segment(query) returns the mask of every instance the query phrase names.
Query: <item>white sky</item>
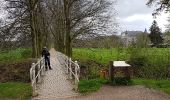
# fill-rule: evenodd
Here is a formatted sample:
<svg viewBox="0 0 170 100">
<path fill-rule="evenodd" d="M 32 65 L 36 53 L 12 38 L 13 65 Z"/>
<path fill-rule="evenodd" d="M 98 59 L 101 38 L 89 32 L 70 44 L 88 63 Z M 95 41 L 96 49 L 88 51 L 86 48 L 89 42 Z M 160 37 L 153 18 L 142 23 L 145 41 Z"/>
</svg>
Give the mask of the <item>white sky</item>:
<svg viewBox="0 0 170 100">
<path fill-rule="evenodd" d="M 3 1 L 5 0 L 0 0 L 0 18 L 5 18 L 6 16 L 6 14 L 4 10 L 3 9 L 3 8 L 5 5 Z"/>
<path fill-rule="evenodd" d="M 153 20 L 152 13 L 154 9 L 153 7 L 151 8 L 149 8 L 146 4 L 148 0 L 117 0 L 117 4 L 116 8 L 118 12 L 118 22 L 120 26 L 120 31 L 131 30 L 133 30 L 144 31 L 146 27 L 147 31 L 151 25 Z M 167 20 L 168 14 L 163 13 L 159 16 L 157 16 L 156 22 L 157 20 L 159 27 L 163 30 L 161 31 L 165 31 L 165 25 L 167 24 Z M 2 1 L 4 0 L 0 0 L 0 18 L 4 18 L 5 16 L 5 11 L 2 10 L 3 5 L 4 5 Z"/>
<path fill-rule="evenodd" d="M 120 30 L 120 31 L 131 30 L 135 30 L 144 31 L 146 27 L 147 30 L 149 30 L 150 25 L 151 27 L 152 22 L 154 19 L 152 15 L 153 10 L 154 12 L 154 7 L 149 8 L 146 4 L 148 0 L 117 0 L 117 4 L 116 8 L 118 12 L 118 21 L 121 29 Z M 162 30 L 163 31 L 165 31 L 165 25 L 167 24 L 167 20 L 168 14 L 163 13 L 159 16 L 157 16 L 156 21 L 157 21 L 159 26 Z"/>
</svg>

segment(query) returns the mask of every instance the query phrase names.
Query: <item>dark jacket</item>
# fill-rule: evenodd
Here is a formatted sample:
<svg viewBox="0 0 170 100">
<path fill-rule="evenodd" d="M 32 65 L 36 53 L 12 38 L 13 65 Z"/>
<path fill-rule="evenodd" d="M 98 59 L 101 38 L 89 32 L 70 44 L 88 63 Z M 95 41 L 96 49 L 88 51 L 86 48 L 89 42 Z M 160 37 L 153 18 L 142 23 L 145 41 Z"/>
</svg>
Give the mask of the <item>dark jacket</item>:
<svg viewBox="0 0 170 100">
<path fill-rule="evenodd" d="M 49 58 L 50 54 L 48 50 L 47 49 L 43 49 L 42 53 L 42 57 Z"/>
</svg>

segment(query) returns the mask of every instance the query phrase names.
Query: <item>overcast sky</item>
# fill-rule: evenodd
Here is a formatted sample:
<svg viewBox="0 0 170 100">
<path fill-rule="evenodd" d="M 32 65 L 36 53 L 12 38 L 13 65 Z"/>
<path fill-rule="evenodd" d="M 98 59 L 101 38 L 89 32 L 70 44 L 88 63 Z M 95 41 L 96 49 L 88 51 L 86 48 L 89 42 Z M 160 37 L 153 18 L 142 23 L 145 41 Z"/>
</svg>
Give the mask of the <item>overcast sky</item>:
<svg viewBox="0 0 170 100">
<path fill-rule="evenodd" d="M 5 18 L 6 14 L 4 10 L 3 9 L 3 8 L 5 5 L 3 1 L 4 0 L 0 0 L 0 18 Z"/>
<path fill-rule="evenodd" d="M 150 8 L 147 5 L 146 7 L 147 0 L 117 0 L 117 4 L 116 9 L 118 13 L 118 22 L 120 27 L 120 31 L 131 30 L 133 30 L 144 31 L 146 27 L 147 31 L 151 25 L 153 20 L 152 13 L 154 9 L 154 7 Z M 157 20 L 159 26 L 162 30 L 163 31 L 165 30 L 165 26 L 167 23 L 167 18 L 168 14 L 162 13 L 160 17 L 159 15 L 156 20 Z M 5 17 L 5 12 L 2 10 L 1 9 L 3 6 L 2 1 L 4 0 L 0 0 L 0 18 Z"/>
<path fill-rule="evenodd" d="M 118 20 L 121 30 L 121 31 L 130 30 L 135 30 L 144 31 L 145 27 L 148 31 L 151 25 L 153 20 L 152 13 L 154 9 L 154 7 L 150 8 L 147 5 L 146 7 L 147 0 L 117 0 L 117 4 L 116 8 L 118 12 L 118 19 L 120 20 Z M 167 23 L 167 18 L 168 14 L 162 13 L 160 17 L 159 15 L 156 19 L 156 20 L 158 23 L 158 24 L 162 30 L 163 31 L 165 30 L 165 26 Z"/>
</svg>

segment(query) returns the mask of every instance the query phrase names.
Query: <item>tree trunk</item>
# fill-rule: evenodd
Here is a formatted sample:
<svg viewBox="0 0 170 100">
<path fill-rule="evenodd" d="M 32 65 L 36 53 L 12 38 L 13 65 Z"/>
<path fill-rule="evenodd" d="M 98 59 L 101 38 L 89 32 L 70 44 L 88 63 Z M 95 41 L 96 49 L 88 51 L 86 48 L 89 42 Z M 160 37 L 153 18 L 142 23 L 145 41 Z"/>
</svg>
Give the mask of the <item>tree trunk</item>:
<svg viewBox="0 0 170 100">
<path fill-rule="evenodd" d="M 31 9 L 30 16 L 30 24 L 32 37 L 32 57 L 35 58 L 37 57 L 37 38 L 35 29 L 34 16 L 35 18 L 34 13 Z M 31 8 L 31 5 L 30 6 Z"/>
<path fill-rule="evenodd" d="M 70 14 L 69 0 L 64 0 L 64 10 L 65 18 L 65 22 L 66 30 L 65 28 L 66 37 L 65 44 L 66 42 L 65 46 L 66 44 L 66 54 L 68 57 L 72 57 L 72 45 L 71 41 L 72 43 L 71 36 L 71 27 Z"/>
</svg>

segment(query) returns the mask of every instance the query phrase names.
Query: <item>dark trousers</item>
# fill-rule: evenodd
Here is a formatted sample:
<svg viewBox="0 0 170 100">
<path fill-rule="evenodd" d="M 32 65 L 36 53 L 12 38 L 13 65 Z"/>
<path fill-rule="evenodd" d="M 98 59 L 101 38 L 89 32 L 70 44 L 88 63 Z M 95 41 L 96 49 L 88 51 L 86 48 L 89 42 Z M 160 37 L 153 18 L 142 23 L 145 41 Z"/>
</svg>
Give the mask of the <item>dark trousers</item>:
<svg viewBox="0 0 170 100">
<path fill-rule="evenodd" d="M 46 69 L 49 67 L 49 69 L 51 69 L 51 65 L 50 65 L 50 58 L 45 58 L 45 67 Z M 49 66 L 47 67 L 47 66 Z"/>
</svg>

